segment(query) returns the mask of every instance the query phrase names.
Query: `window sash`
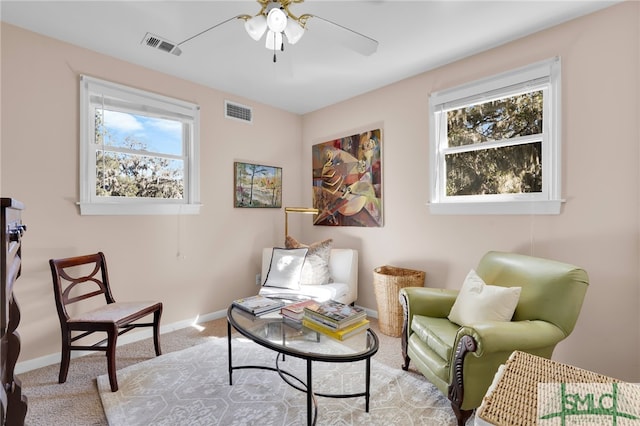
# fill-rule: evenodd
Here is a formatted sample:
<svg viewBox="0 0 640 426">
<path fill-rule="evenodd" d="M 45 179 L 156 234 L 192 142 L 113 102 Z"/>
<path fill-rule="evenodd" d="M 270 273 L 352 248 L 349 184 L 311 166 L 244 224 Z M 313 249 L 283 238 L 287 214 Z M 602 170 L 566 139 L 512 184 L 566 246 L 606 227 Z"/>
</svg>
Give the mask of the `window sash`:
<svg viewBox="0 0 640 426">
<path fill-rule="evenodd" d="M 200 207 L 199 169 L 197 159 L 199 152 L 199 107 L 194 104 L 82 75 L 80 79 L 81 138 L 80 143 L 80 204 L 81 214 L 198 214 Z M 128 154 L 180 160 L 184 166 L 182 171 L 184 187 L 183 199 L 137 197 L 97 196 L 96 185 L 97 174 L 96 163 L 96 153 L 101 150 Z M 182 124 L 182 155 L 145 150 L 138 150 L 101 143 L 95 140 L 95 108 L 103 109 L 107 105 L 109 110 L 178 121 Z"/>
<path fill-rule="evenodd" d="M 560 190 L 560 58 L 553 59 L 476 82 L 470 83 L 441 92 L 433 93 L 430 97 L 430 178 L 430 205 L 432 213 L 473 214 L 523 214 L 527 213 L 554 214 L 559 213 L 561 200 L 559 196 Z M 497 148 L 535 141 L 542 141 L 542 191 L 530 193 L 467 195 L 447 196 L 446 191 L 446 156 L 452 153 Z M 540 134 L 452 147 L 448 147 L 447 132 L 447 112 L 452 110 L 488 102 L 538 90 L 543 90 L 543 130 Z M 464 211 L 457 206 L 466 206 Z M 446 205 L 455 205 L 451 209 Z"/>
<path fill-rule="evenodd" d="M 99 149 L 96 147 L 107 147 L 113 151 L 127 153 L 136 153 L 173 159 L 187 160 L 188 154 L 187 156 L 189 144 L 188 142 L 191 138 L 193 125 L 193 121 L 181 120 L 176 120 L 171 117 L 171 120 L 180 122 L 182 127 L 181 142 L 181 155 L 172 154 L 167 152 L 142 149 L 134 149 L 112 144 L 104 143 L 104 137 L 102 144 L 95 140 L 95 133 L 92 133 L 91 139 L 89 142 L 94 149 Z M 95 116 L 96 111 L 105 111 L 101 106 L 93 106 L 91 109 L 91 122 L 90 126 L 93 130 L 96 127 Z M 112 108 L 108 111 L 117 112 L 123 112 L 138 116 L 144 116 L 137 111 L 133 110 L 123 110 Z M 153 117 L 156 118 L 167 118 L 165 117 Z M 103 121 L 104 119 L 104 112 L 103 114 Z"/>
<path fill-rule="evenodd" d="M 543 140 L 543 133 L 536 134 L 492 141 L 474 144 L 465 145 L 450 147 L 444 147 L 440 150 L 444 156 L 451 154 L 474 151 L 480 151 L 488 149 L 499 148 L 526 144 Z"/>
</svg>

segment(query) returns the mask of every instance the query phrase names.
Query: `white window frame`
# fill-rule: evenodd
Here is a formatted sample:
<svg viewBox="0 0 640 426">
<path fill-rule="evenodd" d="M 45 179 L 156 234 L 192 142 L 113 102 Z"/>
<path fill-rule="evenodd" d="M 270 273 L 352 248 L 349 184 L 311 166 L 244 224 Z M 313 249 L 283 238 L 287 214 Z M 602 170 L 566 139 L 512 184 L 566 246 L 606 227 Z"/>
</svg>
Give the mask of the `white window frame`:
<svg viewBox="0 0 640 426">
<path fill-rule="evenodd" d="M 432 93 L 429 98 L 430 132 L 429 165 L 430 169 L 429 202 L 430 211 L 435 214 L 559 214 L 561 209 L 561 140 L 561 59 L 557 57 L 552 59 L 446 90 Z M 485 102 L 507 96 L 524 88 L 528 90 L 533 87 L 542 87 L 544 91 L 543 109 L 542 158 L 542 193 L 529 193 L 464 196 L 446 196 L 446 180 L 447 122 L 446 111 L 479 102 Z"/>
<path fill-rule="evenodd" d="M 200 214 L 199 131 L 200 109 L 198 105 L 88 76 L 80 75 L 80 211 L 81 215 L 160 215 L 183 214 Z M 184 180 L 184 193 L 182 199 L 158 199 L 127 197 L 100 197 L 96 195 L 96 170 L 95 117 L 92 113 L 91 96 L 102 96 L 126 102 L 132 113 L 144 114 L 149 110 L 172 119 L 178 119 L 185 124 L 183 138 L 185 143 Z"/>
</svg>

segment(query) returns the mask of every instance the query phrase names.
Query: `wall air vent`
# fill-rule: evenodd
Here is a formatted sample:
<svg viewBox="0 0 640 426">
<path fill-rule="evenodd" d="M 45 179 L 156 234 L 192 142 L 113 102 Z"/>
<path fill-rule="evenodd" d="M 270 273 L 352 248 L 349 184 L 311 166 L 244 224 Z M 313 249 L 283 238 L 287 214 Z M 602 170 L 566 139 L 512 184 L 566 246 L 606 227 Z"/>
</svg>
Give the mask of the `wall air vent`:
<svg viewBox="0 0 640 426">
<path fill-rule="evenodd" d="M 179 56 L 182 53 L 180 48 L 174 43 L 156 35 L 147 32 L 144 37 L 141 43 L 142 44 L 150 47 L 156 49 Z"/>
<path fill-rule="evenodd" d="M 239 104 L 225 100 L 225 118 L 235 119 L 241 121 L 248 123 L 252 123 L 252 108 Z"/>
</svg>

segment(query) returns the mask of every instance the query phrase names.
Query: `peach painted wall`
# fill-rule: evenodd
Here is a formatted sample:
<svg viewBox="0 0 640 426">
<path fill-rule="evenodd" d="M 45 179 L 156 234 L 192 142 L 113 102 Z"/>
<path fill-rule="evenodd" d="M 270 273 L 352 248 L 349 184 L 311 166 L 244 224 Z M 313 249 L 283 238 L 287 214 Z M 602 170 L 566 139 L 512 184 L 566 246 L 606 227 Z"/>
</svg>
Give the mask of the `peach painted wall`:
<svg viewBox="0 0 640 426">
<path fill-rule="evenodd" d="M 628 380 L 640 381 L 640 302 L 638 262 L 640 180 L 638 176 L 639 48 L 640 3 L 628 2 L 301 117 L 225 94 L 3 24 L 2 29 L 2 120 L 1 193 L 26 202 L 25 221 L 30 228 L 25 237 L 23 276 L 16 291 L 24 315 L 20 329 L 23 340 L 22 361 L 59 352 L 59 334 L 47 262 L 48 258 L 98 250 L 108 253 L 116 293 L 123 298 L 145 297 L 152 293 L 165 301 L 165 325 L 224 309 L 232 299 L 255 291 L 254 274 L 258 272 L 260 247 L 282 243 L 283 213 L 281 209 L 256 211 L 232 208 L 232 162 L 238 159 L 284 167 L 284 205 L 309 205 L 311 201 L 311 145 L 379 125 L 384 129 L 383 157 L 385 225 L 381 228 L 335 228 L 310 226 L 306 216 L 292 216 L 290 226 L 306 242 L 332 236 L 338 245 L 360 249 L 360 306 L 377 309 L 371 281 L 373 267 L 388 264 L 426 270 L 428 286 L 458 288 L 467 272 L 487 249 L 510 250 L 572 262 L 588 270 L 592 282 L 575 332 L 556 349 L 555 359 Z M 427 207 L 428 147 L 428 93 L 558 55 L 563 60 L 563 196 L 568 200 L 559 216 L 433 216 Z M 80 72 L 195 102 L 202 106 L 202 215 L 179 217 L 83 217 L 77 213 L 78 173 L 78 76 Z M 225 97 L 254 107 L 256 122 L 251 126 L 222 119 Z M 178 250 L 187 258 L 177 259 Z"/>
<path fill-rule="evenodd" d="M 427 286 L 459 288 L 466 274 L 487 250 L 513 251 L 561 260 L 582 266 L 589 272 L 591 283 L 575 332 L 556 348 L 555 359 L 628 380 L 640 381 L 639 349 L 640 315 L 638 225 L 639 95 L 640 3 L 628 2 L 539 33 L 307 115 L 303 123 L 303 165 L 311 162 L 311 145 L 383 123 L 384 228 L 348 228 L 306 227 L 305 240 L 316 240 L 332 236 L 338 245 L 355 247 L 361 250 L 359 304 L 375 308 L 376 302 L 372 287 L 372 270 L 379 265 L 393 265 L 425 270 Z M 433 92 L 555 56 L 562 57 L 562 135 L 563 197 L 567 200 L 559 216 L 453 216 L 431 215 L 428 206 L 428 95 Z M 309 188 L 302 189 L 304 204 L 311 204 L 310 171 L 307 167 L 304 178 Z"/>
<path fill-rule="evenodd" d="M 26 205 L 23 218 L 29 229 L 24 238 L 22 276 L 15 290 L 22 312 L 22 321 L 19 330 L 23 340 L 20 362 L 60 352 L 60 333 L 54 303 L 48 259 L 98 251 L 105 251 L 116 297 L 122 300 L 157 298 L 164 302 L 163 324 L 170 324 L 226 309 L 231 300 L 256 293 L 255 274 L 259 272 L 259 254 L 262 247 L 273 245 L 282 239 L 284 220 L 283 209 L 233 209 L 233 162 L 237 160 L 284 167 L 283 204 L 295 203 L 300 190 L 301 117 L 296 115 L 213 90 L 8 25 L 2 24 L 2 195 L 17 198 Z M 201 215 L 179 216 L 81 216 L 75 204 L 78 200 L 79 74 L 86 74 L 196 103 L 201 106 L 201 198 L 203 205 Z M 251 125 L 223 118 L 225 98 L 253 107 L 254 121 Z"/>
</svg>

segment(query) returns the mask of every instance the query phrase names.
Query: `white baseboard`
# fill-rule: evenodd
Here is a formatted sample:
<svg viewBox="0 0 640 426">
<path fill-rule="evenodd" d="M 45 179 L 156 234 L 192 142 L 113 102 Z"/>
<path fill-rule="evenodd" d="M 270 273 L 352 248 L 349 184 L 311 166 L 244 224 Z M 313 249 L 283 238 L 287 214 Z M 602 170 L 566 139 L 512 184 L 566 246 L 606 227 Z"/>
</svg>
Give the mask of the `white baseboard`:
<svg viewBox="0 0 640 426">
<path fill-rule="evenodd" d="M 368 317 L 370 317 L 378 319 L 378 312 L 374 310 L 372 310 L 368 308 L 362 307 L 365 311 Z"/>
<path fill-rule="evenodd" d="M 226 317 L 226 309 L 200 316 L 199 314 L 196 318 L 180 321 L 166 325 L 161 325 L 159 333 L 163 334 L 190 327 L 196 326 L 202 323 Z M 17 363 L 15 367 L 15 374 L 19 374 L 50 365 L 60 363 L 62 353 L 58 352 L 37 358 Z M 152 337 L 152 331 L 150 328 L 141 331 L 128 333 L 121 336 L 118 340 L 118 346 L 138 341 Z M 72 351 L 71 359 L 90 354 L 95 353 L 91 351 Z M 368 316 L 378 319 L 378 312 L 367 308 L 364 308 Z"/>
<path fill-rule="evenodd" d="M 161 325 L 159 333 L 164 334 L 217 319 L 226 317 L 226 310 L 227 309 L 203 315 L 199 315 L 194 319 L 185 320 L 166 325 Z M 46 366 L 60 363 L 62 353 L 58 352 L 37 358 L 17 363 L 15 367 L 15 374 L 19 374 Z M 138 341 L 152 337 L 152 330 L 149 328 L 144 330 L 125 334 L 118 338 L 118 346 Z M 72 351 L 71 359 L 94 353 L 94 351 Z"/>
</svg>

